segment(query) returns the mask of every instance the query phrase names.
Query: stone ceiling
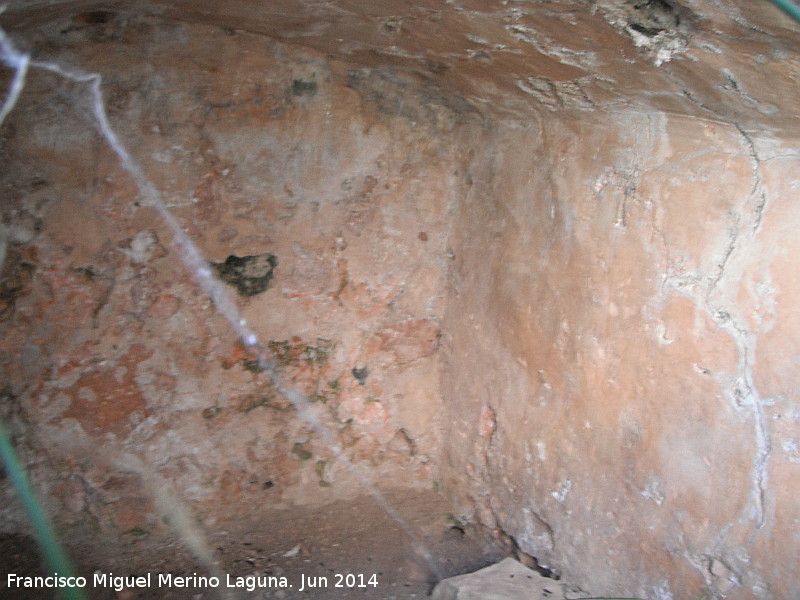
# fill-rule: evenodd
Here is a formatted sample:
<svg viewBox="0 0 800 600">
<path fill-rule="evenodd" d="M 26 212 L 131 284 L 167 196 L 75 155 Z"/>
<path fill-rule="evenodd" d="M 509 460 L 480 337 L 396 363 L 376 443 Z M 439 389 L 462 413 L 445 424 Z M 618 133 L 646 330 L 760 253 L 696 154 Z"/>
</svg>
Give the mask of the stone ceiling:
<svg viewBox="0 0 800 600">
<path fill-rule="evenodd" d="M 104 2 L 52 0 L 11 0 L 1 23 L 17 33 L 30 25 L 53 19 L 103 19 L 103 11 L 128 11 L 152 15 L 165 20 L 211 23 L 309 47 L 358 66 L 411 74 L 423 85 L 449 96 L 458 96 L 486 116 L 524 119 L 533 108 L 548 111 L 661 111 L 732 122 L 746 130 L 787 134 L 800 128 L 800 95 L 798 91 L 800 26 L 767 0 L 433 0 L 418 2 L 403 0 L 228 0 L 224 1 L 162 0 Z"/>
</svg>

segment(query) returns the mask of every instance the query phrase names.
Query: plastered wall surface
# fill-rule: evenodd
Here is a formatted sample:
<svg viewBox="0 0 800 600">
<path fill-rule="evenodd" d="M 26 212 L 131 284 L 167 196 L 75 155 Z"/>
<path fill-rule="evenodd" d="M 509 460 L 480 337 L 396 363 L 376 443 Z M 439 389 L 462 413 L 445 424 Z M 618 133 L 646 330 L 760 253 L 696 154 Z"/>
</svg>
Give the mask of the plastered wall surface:
<svg viewBox="0 0 800 600">
<path fill-rule="evenodd" d="M 542 121 L 528 127 L 507 127 L 485 142 L 492 150 L 472 158 L 452 244 L 456 257 L 447 319 L 445 387 L 450 485 L 473 500 L 463 508 L 510 533 L 523 550 L 574 581 L 602 581 L 604 593 L 636 593 L 648 598 L 694 598 L 705 592 L 739 598 L 791 598 L 798 582 L 798 507 L 790 481 L 797 476 L 796 319 L 792 299 L 797 288 L 797 267 L 788 265 L 798 243 L 790 225 L 798 213 L 792 199 L 798 184 L 796 149 L 775 139 L 750 139 L 732 126 L 655 114 L 628 114 L 605 120 Z M 617 578 L 622 571 L 637 582 L 633 590 Z"/>
<path fill-rule="evenodd" d="M 8 20 L 15 40 L 41 58 L 100 72 L 111 120 L 175 216 L 237 299 L 236 304 L 276 361 L 283 382 L 302 392 L 351 460 L 381 487 L 442 489 L 459 506 L 458 522 L 487 524 L 547 569 L 598 593 L 668 600 L 794 598 L 800 586 L 800 506 L 795 499 L 800 467 L 798 223 L 797 57 L 793 22 L 752 2 L 602 2 L 392 4 L 279 2 L 257 8 L 251 3 L 148 3 L 11 2 Z M 95 131 L 83 88 L 37 70 L 0 133 L 2 216 L 9 240 L 0 286 L 1 410 L 36 486 L 65 531 L 137 535 L 163 529 L 156 490 L 167 480 L 206 527 L 258 511 L 323 503 L 364 493 L 348 471 L 274 386 L 186 270 L 168 231 Z M 8 480 L 2 480 L 2 528 L 10 532 L 27 527 Z"/>
</svg>

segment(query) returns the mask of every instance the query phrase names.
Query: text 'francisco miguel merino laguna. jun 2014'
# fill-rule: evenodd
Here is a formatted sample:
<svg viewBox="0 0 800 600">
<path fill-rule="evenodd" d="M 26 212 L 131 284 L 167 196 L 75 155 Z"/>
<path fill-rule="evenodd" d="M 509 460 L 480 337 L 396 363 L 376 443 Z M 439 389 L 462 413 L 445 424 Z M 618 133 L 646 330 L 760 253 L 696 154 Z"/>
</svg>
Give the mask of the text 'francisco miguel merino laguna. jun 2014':
<svg viewBox="0 0 800 600">
<path fill-rule="evenodd" d="M 170 588 L 192 588 L 203 589 L 224 587 L 243 589 L 249 591 L 268 588 L 277 589 L 295 588 L 299 591 L 314 588 L 360 588 L 375 587 L 379 585 L 376 574 L 337 574 L 322 576 L 308 576 L 302 573 L 297 586 L 293 585 L 286 576 L 259 575 L 235 576 L 227 574 L 222 577 L 198 575 L 180 576 L 169 573 L 164 573 L 121 576 L 97 572 L 91 578 L 68 576 L 62 576 L 57 573 L 49 576 L 24 576 L 11 573 L 7 575 L 6 585 L 8 589 L 29 588 L 57 589 L 86 587 L 113 589 L 117 591 L 128 589 Z"/>
</svg>

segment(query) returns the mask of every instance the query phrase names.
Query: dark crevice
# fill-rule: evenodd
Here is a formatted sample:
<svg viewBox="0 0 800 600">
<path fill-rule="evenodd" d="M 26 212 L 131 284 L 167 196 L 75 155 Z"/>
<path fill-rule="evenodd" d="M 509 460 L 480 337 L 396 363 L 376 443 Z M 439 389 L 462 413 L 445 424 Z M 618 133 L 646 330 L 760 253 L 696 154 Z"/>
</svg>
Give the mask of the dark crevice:
<svg viewBox="0 0 800 600">
<path fill-rule="evenodd" d="M 558 581 L 561 579 L 561 575 L 555 570 L 541 564 L 538 558 L 528 554 L 521 550 L 515 538 L 503 531 L 500 532 L 502 536 L 511 547 L 512 552 L 520 563 L 534 570 L 544 577 Z"/>
</svg>

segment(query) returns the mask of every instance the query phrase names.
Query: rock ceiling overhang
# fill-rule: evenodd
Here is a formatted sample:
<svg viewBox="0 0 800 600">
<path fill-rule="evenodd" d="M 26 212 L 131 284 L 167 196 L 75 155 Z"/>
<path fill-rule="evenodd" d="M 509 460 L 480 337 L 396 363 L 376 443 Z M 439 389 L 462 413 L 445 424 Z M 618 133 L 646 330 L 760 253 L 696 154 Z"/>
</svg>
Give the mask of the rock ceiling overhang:
<svg viewBox="0 0 800 600">
<path fill-rule="evenodd" d="M 99 10 L 143 13 L 163 19 L 210 24 L 269 36 L 284 42 L 306 46 L 360 67 L 408 73 L 440 93 L 459 96 L 483 115 L 524 119 L 533 109 L 549 111 L 661 111 L 735 123 L 744 129 L 786 134 L 800 128 L 800 50 L 800 26 L 767 0 L 434 0 L 419 2 L 395 0 L 233 0 L 203 2 L 198 0 L 96 1 L 12 0 L 0 20 L 6 28 L 18 31 L 45 20 L 66 19 Z"/>
</svg>

